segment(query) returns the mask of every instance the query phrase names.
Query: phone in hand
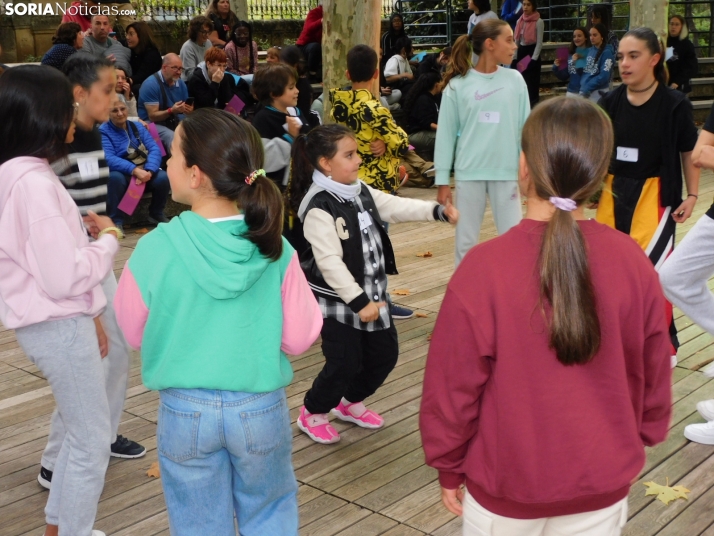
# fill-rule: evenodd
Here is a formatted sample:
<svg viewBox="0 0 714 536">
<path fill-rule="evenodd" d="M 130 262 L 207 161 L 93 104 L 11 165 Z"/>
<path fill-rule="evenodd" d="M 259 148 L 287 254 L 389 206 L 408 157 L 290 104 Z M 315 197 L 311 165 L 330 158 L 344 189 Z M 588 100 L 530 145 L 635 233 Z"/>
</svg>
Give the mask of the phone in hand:
<svg viewBox="0 0 714 536">
<path fill-rule="evenodd" d="M 195 99 L 194 97 L 190 97 L 185 100 L 185 104 L 188 106 L 193 106 L 194 104 Z"/>
</svg>

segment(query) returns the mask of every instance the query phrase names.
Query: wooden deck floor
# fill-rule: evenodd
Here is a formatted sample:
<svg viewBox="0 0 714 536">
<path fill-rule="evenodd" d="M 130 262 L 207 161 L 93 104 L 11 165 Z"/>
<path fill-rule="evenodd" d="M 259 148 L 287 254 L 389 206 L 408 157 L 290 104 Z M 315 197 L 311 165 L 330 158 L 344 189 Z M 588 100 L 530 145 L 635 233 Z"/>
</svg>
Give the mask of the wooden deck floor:
<svg viewBox="0 0 714 536">
<path fill-rule="evenodd" d="M 300 535 L 413 536 L 426 534 L 440 536 L 460 534 L 461 523 L 441 506 L 436 472 L 424 465 L 417 420 L 428 341 L 453 265 L 453 228 L 443 224 L 414 223 L 394 225 L 390 231 L 395 247 L 400 275 L 389 279 L 390 289 L 408 289 L 411 293 L 396 300 L 427 316 L 398 322 L 401 352 L 397 366 L 384 385 L 367 403 L 385 417 L 386 425 L 379 431 L 370 431 L 336 421 L 343 440 L 335 445 L 317 445 L 296 429 L 294 422 L 304 394 L 324 362 L 318 345 L 292 360 L 296 376 L 287 390 L 293 426 L 293 461 L 299 485 Z M 625 535 L 714 535 L 714 448 L 688 442 L 681 433 L 686 424 L 702 421 L 695 410 L 696 401 L 714 397 L 714 382 L 695 371 L 701 363 L 714 358 L 714 340 L 677 311 L 677 319 L 682 345 L 674 375 L 673 418 L 668 441 L 648 451 L 646 467 L 630 495 L 630 516 Z M 54 402 L 49 387 L 39 371 L 25 358 L 12 332 L 0 326 L 0 536 L 41 535 L 47 494 L 36 481 Z M 142 387 L 139 354 L 134 354 L 121 433 L 147 446 L 147 457 L 136 460 L 111 460 L 95 526 L 112 536 L 169 534 L 160 481 L 146 476 L 147 469 L 156 459 L 157 394 Z M 664 483 L 666 477 L 691 489 L 690 501 L 678 501 L 667 506 L 644 496 L 643 481 L 654 480 Z M 680 238 L 706 210 L 714 194 L 714 174 L 705 173 L 694 217 L 678 231 Z M 134 235 L 125 240 L 115 263 L 117 276 L 139 237 Z M 487 214 L 481 240 L 495 236 L 491 216 Z M 410 197 L 433 198 L 435 190 L 403 190 Z M 431 251 L 432 258 L 418 258 L 417 253 Z"/>
</svg>

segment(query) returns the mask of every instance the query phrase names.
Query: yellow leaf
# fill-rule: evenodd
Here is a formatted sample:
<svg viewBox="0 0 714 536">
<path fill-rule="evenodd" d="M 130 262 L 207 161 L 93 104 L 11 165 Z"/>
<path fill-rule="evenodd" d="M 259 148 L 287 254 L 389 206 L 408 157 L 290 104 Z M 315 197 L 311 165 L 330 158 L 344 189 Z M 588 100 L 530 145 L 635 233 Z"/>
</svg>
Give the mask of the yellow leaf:
<svg viewBox="0 0 714 536">
<path fill-rule="evenodd" d="M 424 258 L 429 258 L 433 256 L 433 254 L 429 251 L 423 253 L 419 253 L 415 256 L 419 257 Z"/>
<path fill-rule="evenodd" d="M 160 478 L 160 470 L 158 462 L 153 462 L 147 472 L 147 476 L 155 478 Z"/>
<path fill-rule="evenodd" d="M 396 295 L 405 296 L 406 296 L 410 295 L 410 291 L 407 289 L 395 289 L 392 293 Z"/>
<path fill-rule="evenodd" d="M 421 313 L 416 313 L 416 315 L 414 316 L 421 318 L 427 318 L 428 316 L 427 314 Z"/>
<path fill-rule="evenodd" d="M 431 334 L 430 332 L 427 336 L 427 339 L 425 340 L 430 341 L 432 338 L 433 331 Z"/>
<path fill-rule="evenodd" d="M 691 491 L 681 486 L 670 487 L 669 485 L 661 485 L 651 481 L 643 483 L 648 489 L 645 494 L 646 496 L 655 495 L 657 499 L 667 505 L 672 501 L 680 498 L 688 500 L 687 494 Z"/>
<path fill-rule="evenodd" d="M 150 231 L 146 228 L 142 228 L 134 231 L 135 234 L 144 235 L 142 234 L 146 234 Z"/>
</svg>

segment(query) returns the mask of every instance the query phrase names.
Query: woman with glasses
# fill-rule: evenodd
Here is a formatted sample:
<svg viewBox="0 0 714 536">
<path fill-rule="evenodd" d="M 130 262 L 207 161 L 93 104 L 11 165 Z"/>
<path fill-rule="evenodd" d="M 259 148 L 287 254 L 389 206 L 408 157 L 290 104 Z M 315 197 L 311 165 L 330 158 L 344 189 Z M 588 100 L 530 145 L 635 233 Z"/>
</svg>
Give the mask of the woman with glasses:
<svg viewBox="0 0 714 536">
<path fill-rule="evenodd" d="M 212 45 L 208 35 L 213 31 L 213 24 L 209 18 L 204 16 L 198 16 L 191 19 L 189 24 L 188 37 L 187 41 L 182 45 L 179 55 L 183 63 L 183 71 L 181 77 L 184 82 L 190 80 L 194 70 L 204 59 L 205 53 Z"/>
</svg>

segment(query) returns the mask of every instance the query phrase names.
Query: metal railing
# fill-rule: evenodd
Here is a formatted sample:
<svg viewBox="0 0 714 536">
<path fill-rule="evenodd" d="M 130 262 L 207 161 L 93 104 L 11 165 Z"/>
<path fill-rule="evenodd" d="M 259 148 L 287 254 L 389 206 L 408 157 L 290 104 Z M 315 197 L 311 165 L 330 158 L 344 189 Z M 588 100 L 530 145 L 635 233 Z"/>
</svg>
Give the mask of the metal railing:
<svg viewBox="0 0 714 536">
<path fill-rule="evenodd" d="M 694 45 L 698 57 L 711 57 L 714 51 L 714 27 L 713 20 L 714 3 L 710 1 L 675 1 L 670 1 L 669 15 L 678 14 L 685 18 L 689 32 L 689 38 Z"/>
</svg>

